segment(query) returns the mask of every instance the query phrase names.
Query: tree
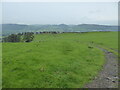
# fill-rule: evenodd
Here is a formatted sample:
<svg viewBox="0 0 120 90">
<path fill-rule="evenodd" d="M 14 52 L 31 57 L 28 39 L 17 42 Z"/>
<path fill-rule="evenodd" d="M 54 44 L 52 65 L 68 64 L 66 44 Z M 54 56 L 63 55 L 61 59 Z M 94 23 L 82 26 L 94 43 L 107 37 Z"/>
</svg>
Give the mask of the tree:
<svg viewBox="0 0 120 90">
<path fill-rule="evenodd" d="M 3 42 L 19 42 L 20 40 L 20 36 L 15 34 L 12 34 L 7 37 L 3 38 Z"/>
<path fill-rule="evenodd" d="M 33 40 L 34 36 L 33 34 L 35 33 L 32 32 L 25 32 L 24 36 L 23 37 L 23 41 L 26 42 L 31 42 Z"/>
</svg>

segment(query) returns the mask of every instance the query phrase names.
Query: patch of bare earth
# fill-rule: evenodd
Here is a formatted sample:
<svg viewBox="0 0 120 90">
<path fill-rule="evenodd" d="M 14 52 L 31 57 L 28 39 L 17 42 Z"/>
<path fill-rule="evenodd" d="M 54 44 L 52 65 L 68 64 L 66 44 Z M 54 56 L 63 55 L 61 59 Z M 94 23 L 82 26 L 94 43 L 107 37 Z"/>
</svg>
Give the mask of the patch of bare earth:
<svg viewBox="0 0 120 90">
<path fill-rule="evenodd" d="M 86 86 L 85 84 L 85 88 L 118 88 L 118 56 L 114 55 L 113 53 L 103 49 L 100 50 L 103 50 L 105 52 L 105 56 L 106 60 L 105 65 L 104 65 L 102 70 L 100 72 L 96 78 L 95 76 L 95 79 L 87 84 Z"/>
</svg>

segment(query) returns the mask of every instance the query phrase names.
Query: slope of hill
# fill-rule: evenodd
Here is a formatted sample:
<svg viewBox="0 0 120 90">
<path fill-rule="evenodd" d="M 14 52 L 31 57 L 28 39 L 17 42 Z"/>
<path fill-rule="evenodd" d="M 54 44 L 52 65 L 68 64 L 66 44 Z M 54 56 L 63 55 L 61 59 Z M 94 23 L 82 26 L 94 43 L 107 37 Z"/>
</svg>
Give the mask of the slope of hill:
<svg viewBox="0 0 120 90">
<path fill-rule="evenodd" d="M 5 88 L 83 88 L 87 83 L 92 81 L 98 74 L 103 67 L 103 65 L 106 65 L 105 57 L 104 52 L 100 49 L 97 47 L 106 48 L 107 51 L 108 49 L 110 56 L 112 52 L 116 52 L 117 54 L 118 46 L 118 32 L 91 32 L 87 33 L 72 33 L 52 34 L 54 35 L 48 34 L 39 34 L 35 35 L 33 42 L 27 43 L 2 43 L 2 64 L 3 62 L 2 79 L 3 80 L 2 87 Z M 112 82 L 110 80 L 114 83 L 112 78 L 114 74 L 115 73 L 111 72 L 107 78 L 106 76 L 106 71 L 102 78 L 105 76 L 105 78 L 109 84 L 107 87 L 108 89 L 110 84 L 111 88 L 115 88 L 114 86 L 112 87 L 110 83 Z M 106 79 L 112 75 L 111 80 Z M 116 64 L 109 62 L 112 65 L 116 66 Z M 109 61 L 110 61 L 112 60 L 111 56 Z M 112 69 L 110 67 L 108 71 L 107 72 Z M 99 87 L 103 89 L 104 86 Z M 103 85 L 105 83 L 101 84 L 99 85 Z M 114 68 L 112 71 L 115 70 Z"/>
</svg>

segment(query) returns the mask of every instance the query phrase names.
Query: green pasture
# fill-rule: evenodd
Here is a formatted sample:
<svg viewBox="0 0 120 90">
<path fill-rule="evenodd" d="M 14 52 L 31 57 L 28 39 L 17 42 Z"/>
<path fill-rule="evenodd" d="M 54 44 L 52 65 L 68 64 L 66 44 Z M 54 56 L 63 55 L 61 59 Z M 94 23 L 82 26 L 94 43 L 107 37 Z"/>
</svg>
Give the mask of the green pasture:
<svg viewBox="0 0 120 90">
<path fill-rule="evenodd" d="M 35 35 L 35 37 L 33 41 L 29 43 L 3 43 L 2 46 L 2 66 L 3 70 L 2 77 L 2 82 L 3 88 L 80 88 L 84 87 L 85 84 L 93 80 L 93 79 L 98 73 L 101 69 L 104 63 L 105 59 L 104 52 L 102 51 L 98 48 L 95 46 L 99 45 L 102 47 L 108 48 L 114 50 L 118 50 L 118 33 L 116 32 L 91 32 L 89 33 L 71 33 L 51 34 L 43 34 Z"/>
</svg>

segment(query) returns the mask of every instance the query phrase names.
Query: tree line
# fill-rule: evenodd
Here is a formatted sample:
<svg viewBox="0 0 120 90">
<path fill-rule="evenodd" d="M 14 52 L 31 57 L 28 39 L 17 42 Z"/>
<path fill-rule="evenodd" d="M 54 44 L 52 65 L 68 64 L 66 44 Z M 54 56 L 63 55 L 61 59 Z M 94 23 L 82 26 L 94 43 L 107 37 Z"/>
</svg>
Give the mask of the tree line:
<svg viewBox="0 0 120 90">
<path fill-rule="evenodd" d="M 34 33 L 32 32 L 26 32 L 24 33 L 12 34 L 8 36 L 3 38 L 2 41 L 3 42 L 31 42 L 34 38 Z"/>
<path fill-rule="evenodd" d="M 49 34 L 47 33 L 51 34 L 55 34 L 64 33 L 68 33 L 68 32 L 64 32 L 54 31 L 45 31 L 41 32 L 27 32 L 15 34 L 12 34 L 6 37 L 2 38 L 2 42 L 29 42 L 33 41 L 34 37 L 34 34 Z M 85 32 L 69 32 L 70 33 L 87 33 Z"/>
</svg>

